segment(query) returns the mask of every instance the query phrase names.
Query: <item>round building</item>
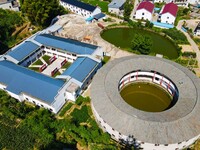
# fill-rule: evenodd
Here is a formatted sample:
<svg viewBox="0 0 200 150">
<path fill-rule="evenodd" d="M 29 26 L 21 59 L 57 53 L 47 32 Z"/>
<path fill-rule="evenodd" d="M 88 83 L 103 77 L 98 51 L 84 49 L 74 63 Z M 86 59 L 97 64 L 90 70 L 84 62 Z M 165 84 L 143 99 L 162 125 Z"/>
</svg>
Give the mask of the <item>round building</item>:
<svg viewBox="0 0 200 150">
<path fill-rule="evenodd" d="M 137 147 L 150 150 L 156 149 L 165 150 L 173 150 L 186 148 L 197 140 L 200 135 L 200 84 L 199 79 L 192 72 L 178 64 L 168 60 L 149 56 L 130 56 L 114 60 L 110 62 L 100 69 L 93 79 L 91 90 L 92 108 L 94 114 L 97 121 L 104 131 L 109 133 L 114 139 L 122 142 L 132 144 Z"/>
</svg>

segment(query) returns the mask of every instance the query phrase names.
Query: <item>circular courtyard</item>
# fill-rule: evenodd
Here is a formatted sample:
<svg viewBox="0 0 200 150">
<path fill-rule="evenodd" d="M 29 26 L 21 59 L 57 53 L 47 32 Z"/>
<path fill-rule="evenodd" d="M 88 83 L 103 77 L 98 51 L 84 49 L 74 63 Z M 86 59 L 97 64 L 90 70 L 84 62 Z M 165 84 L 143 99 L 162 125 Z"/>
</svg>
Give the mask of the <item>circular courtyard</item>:
<svg viewBox="0 0 200 150">
<path fill-rule="evenodd" d="M 131 56 L 113 60 L 100 69 L 94 78 L 91 89 L 92 109 L 96 119 L 103 130 L 107 132 L 115 139 L 126 143 L 129 136 L 134 137 L 134 144 L 138 144 L 140 148 L 147 149 L 181 149 L 190 145 L 199 138 L 200 130 L 200 120 L 199 116 L 200 112 L 200 85 L 199 79 L 189 70 L 169 60 L 148 56 Z M 157 105 L 156 102 L 159 100 L 167 105 L 160 110 L 156 111 L 142 109 L 134 106 L 127 102 L 122 93 L 125 88 L 132 85 L 137 86 L 124 92 L 125 96 L 130 91 L 133 93 L 139 90 L 136 95 L 131 95 L 130 101 L 144 101 L 141 105 L 146 105 L 150 107 Z M 148 85 L 153 86 L 154 89 L 146 90 L 147 89 L 141 90 Z M 153 102 L 147 102 L 150 95 L 153 95 Z M 146 94 L 143 93 L 148 93 L 145 98 L 136 96 L 138 95 L 142 96 Z M 159 93 L 164 93 L 168 100 L 167 100 Z M 154 90 L 158 87 L 158 91 Z"/>
</svg>

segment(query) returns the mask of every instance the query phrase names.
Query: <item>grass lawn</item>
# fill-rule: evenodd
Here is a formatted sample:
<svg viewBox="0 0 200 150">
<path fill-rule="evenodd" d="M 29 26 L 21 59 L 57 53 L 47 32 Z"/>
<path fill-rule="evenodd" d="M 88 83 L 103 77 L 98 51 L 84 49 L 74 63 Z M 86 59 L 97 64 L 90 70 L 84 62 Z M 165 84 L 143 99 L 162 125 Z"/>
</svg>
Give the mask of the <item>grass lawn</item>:
<svg viewBox="0 0 200 150">
<path fill-rule="evenodd" d="M 59 71 L 52 76 L 55 77 L 58 75 L 61 75 L 61 73 Z"/>
<path fill-rule="evenodd" d="M 103 62 L 102 60 L 103 65 L 107 63 L 110 59 L 112 57 L 108 56 L 104 56 Z"/>
<path fill-rule="evenodd" d="M 34 71 L 39 72 L 39 68 L 37 67 L 30 67 L 28 68 Z"/>
<path fill-rule="evenodd" d="M 97 6 L 98 5 L 101 9 L 102 12 L 108 12 L 108 5 L 109 3 L 105 1 L 95 0 L 80 0 L 83 2 L 90 4 L 94 6 Z"/>
<path fill-rule="evenodd" d="M 67 69 L 71 64 L 72 63 L 68 62 L 63 66 L 62 65 L 62 69 Z"/>
<path fill-rule="evenodd" d="M 43 65 L 43 62 L 39 59 L 32 64 L 33 65 Z"/>
<path fill-rule="evenodd" d="M 49 64 L 49 60 L 51 57 L 47 55 L 45 55 L 42 57 L 47 64 Z"/>
</svg>

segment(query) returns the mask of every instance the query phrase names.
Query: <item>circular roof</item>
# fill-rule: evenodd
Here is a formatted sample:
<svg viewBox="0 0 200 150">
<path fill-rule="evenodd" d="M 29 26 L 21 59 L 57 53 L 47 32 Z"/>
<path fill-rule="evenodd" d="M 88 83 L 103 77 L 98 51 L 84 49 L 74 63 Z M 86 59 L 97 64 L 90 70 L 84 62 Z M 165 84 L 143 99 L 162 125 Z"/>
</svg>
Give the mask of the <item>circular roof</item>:
<svg viewBox="0 0 200 150">
<path fill-rule="evenodd" d="M 92 103 L 95 109 L 102 119 L 113 128 L 119 132 L 125 135 L 133 135 L 137 140 L 150 143 L 161 144 L 171 144 L 180 142 L 188 140 L 200 134 L 200 84 L 199 79 L 192 72 L 185 68 L 180 65 L 168 60 L 155 57 L 147 56 L 130 56 L 128 57 L 124 57 L 110 62 L 103 67 L 98 72 L 95 76 L 92 83 L 91 90 L 91 95 Z M 130 72 L 136 70 L 155 71 L 163 74 L 173 81 L 173 83 L 177 86 L 179 93 L 179 97 L 177 103 L 171 108 L 165 111 L 161 112 L 147 112 L 136 109 L 126 103 L 122 98 L 118 90 L 118 85 L 121 78 L 126 74 Z"/>
</svg>

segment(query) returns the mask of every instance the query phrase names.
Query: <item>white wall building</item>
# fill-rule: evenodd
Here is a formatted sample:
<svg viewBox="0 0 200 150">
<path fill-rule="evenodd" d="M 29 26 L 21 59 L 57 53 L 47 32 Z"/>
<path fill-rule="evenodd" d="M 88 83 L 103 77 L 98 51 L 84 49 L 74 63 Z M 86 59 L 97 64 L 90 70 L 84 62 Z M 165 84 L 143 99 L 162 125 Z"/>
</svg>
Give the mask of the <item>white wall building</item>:
<svg viewBox="0 0 200 150">
<path fill-rule="evenodd" d="M 62 107 L 66 101 L 70 100 L 75 101 L 78 95 L 79 95 L 87 88 L 96 72 L 101 66 L 101 60 L 103 56 L 103 52 L 102 48 L 97 46 L 85 43 L 70 39 L 67 39 L 48 34 L 43 34 L 47 31 L 43 32 L 40 32 L 36 34 L 12 49 L 6 54 L 0 57 L 0 71 L 3 72 L 0 77 L 0 88 L 6 91 L 13 97 L 19 100 L 20 102 L 25 100 L 30 102 L 41 107 L 48 109 L 54 113 L 57 113 Z M 57 58 L 61 58 L 72 63 L 61 75 L 56 77 L 56 79 L 47 76 L 30 70 L 24 67 L 28 66 L 44 54 L 51 56 L 55 56 Z M 61 28 L 55 28 L 59 31 Z"/>
<path fill-rule="evenodd" d="M 153 12 L 154 10 L 154 4 L 150 3 L 152 2 L 146 1 L 144 1 L 140 3 L 137 8 L 135 14 L 135 19 L 140 19 L 147 20 L 151 21 Z"/>
<path fill-rule="evenodd" d="M 108 6 L 108 11 L 111 13 L 113 13 L 120 16 L 123 15 L 123 10 L 124 2 L 125 4 L 126 0 L 112 0 L 112 1 Z"/>
<path fill-rule="evenodd" d="M 0 8 L 5 9 L 7 9 L 15 11 L 19 11 L 19 5 L 16 0 L 0 0 Z"/>
<path fill-rule="evenodd" d="M 155 0 L 152 2 L 157 3 L 162 3 L 163 2 L 168 3 L 173 2 L 179 6 L 188 6 L 188 4 L 199 4 L 200 2 L 200 0 Z"/>
<path fill-rule="evenodd" d="M 194 35 L 196 36 L 200 36 L 200 21 L 194 31 Z"/>
<path fill-rule="evenodd" d="M 176 17 L 178 9 L 178 6 L 172 2 L 170 3 L 169 3 L 164 6 L 163 6 L 162 10 L 161 10 L 158 18 L 158 22 L 170 24 L 174 24 Z"/>
<path fill-rule="evenodd" d="M 98 14 L 101 13 L 101 9 L 100 8 L 96 6 L 96 7 L 82 2 L 77 0 L 60 0 L 60 4 L 65 8 L 76 14 L 83 16 L 85 18 L 93 17 L 93 16 Z"/>
</svg>

